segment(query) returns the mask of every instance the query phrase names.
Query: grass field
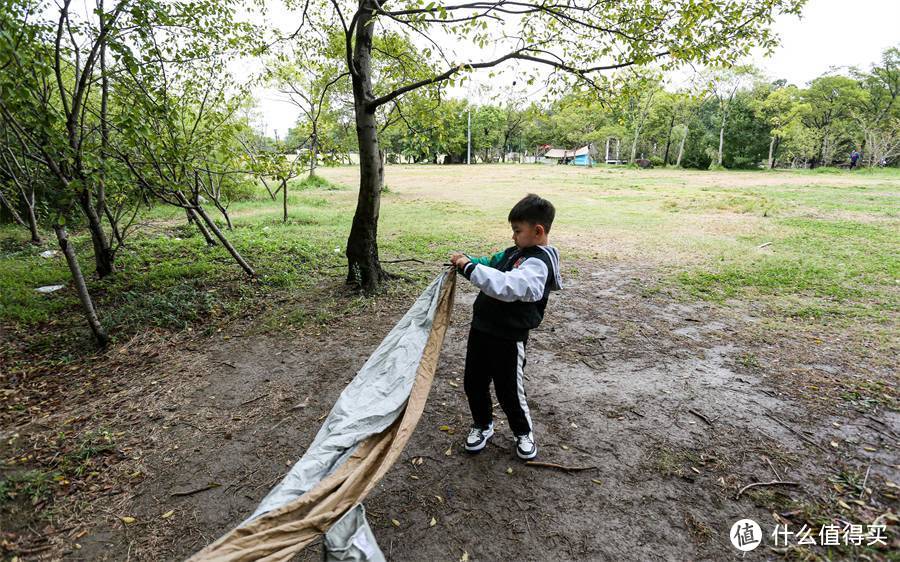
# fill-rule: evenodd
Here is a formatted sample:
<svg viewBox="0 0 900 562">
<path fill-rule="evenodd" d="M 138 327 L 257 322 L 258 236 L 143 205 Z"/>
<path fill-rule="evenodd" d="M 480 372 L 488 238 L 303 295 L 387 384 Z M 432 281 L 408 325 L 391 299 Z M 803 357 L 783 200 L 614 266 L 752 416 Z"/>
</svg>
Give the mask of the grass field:
<svg viewBox="0 0 900 562">
<path fill-rule="evenodd" d="M 660 273 L 659 289 L 717 302 L 750 301 L 766 304 L 778 317 L 801 318 L 844 325 L 855 320 L 877 333 L 896 320 L 900 283 L 900 174 L 893 170 L 865 173 L 804 171 L 720 172 L 496 165 L 467 167 L 388 166 L 380 222 L 380 249 L 384 260 L 416 258 L 438 266 L 452 250 L 490 253 L 510 242 L 505 213 L 522 194 L 533 191 L 554 201 L 559 213 L 550 237 L 569 263 L 585 260 L 641 264 Z M 321 175 L 332 183 L 310 187 L 298 181 L 291 187 L 289 224 L 280 222 L 280 203 L 264 198 L 234 203 L 230 210 L 237 229 L 228 236 L 262 276 L 259 284 L 248 283 L 222 248 L 208 249 L 176 208 L 157 207 L 142 216 L 145 225 L 119 254 L 121 274 L 91 285 L 103 320 L 115 337 L 127 337 L 146 326 L 180 330 L 211 319 L 237 314 L 275 294 L 292 294 L 321 286 L 323 278 L 340 279 L 343 250 L 355 203 L 356 167 L 321 169 Z M 7 226 L 0 233 L 0 321 L 14 332 L 50 323 L 76 329 L 80 324 L 74 290 L 44 296 L 34 291 L 37 286 L 66 282 L 69 276 L 63 260 L 38 257 L 43 249 L 25 244 L 25 233 Z M 86 273 L 92 271 L 89 240 L 82 235 L 74 237 Z M 292 314 L 291 322 L 329 315 L 319 310 Z M 39 339 L 35 352 L 47 346 Z M 411 275 L 421 283 L 428 277 Z"/>
</svg>

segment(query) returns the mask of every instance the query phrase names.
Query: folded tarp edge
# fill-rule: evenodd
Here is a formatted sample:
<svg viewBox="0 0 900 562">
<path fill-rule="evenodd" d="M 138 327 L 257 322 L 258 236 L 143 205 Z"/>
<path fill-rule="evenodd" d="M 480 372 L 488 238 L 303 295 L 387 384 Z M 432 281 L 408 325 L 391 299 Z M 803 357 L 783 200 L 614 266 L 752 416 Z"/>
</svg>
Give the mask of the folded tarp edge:
<svg viewBox="0 0 900 562">
<path fill-rule="evenodd" d="M 406 397 L 406 406 L 401 408 L 392 422 L 379 433 L 368 435 L 350 453 L 342 452 L 346 461 L 331 467 L 331 471 L 302 495 L 245 522 L 190 558 L 190 562 L 243 562 L 253 560 L 287 560 L 324 533 L 347 511 L 362 501 L 398 458 L 420 419 L 434 376 L 441 347 L 449 324 L 455 288 L 456 272 L 451 269 L 434 281 L 412 307 L 416 308 L 428 293 L 428 321 L 419 320 L 418 324 L 429 327 Z M 405 387 L 399 384 L 393 390 L 402 392 Z M 397 326 L 404 323 L 406 315 Z"/>
</svg>

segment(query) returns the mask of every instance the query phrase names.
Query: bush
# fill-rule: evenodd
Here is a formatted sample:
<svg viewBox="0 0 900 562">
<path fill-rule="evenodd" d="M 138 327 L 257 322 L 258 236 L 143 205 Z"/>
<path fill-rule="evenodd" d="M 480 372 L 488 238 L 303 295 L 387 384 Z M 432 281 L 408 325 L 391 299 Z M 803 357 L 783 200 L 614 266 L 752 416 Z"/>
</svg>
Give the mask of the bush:
<svg viewBox="0 0 900 562">
<path fill-rule="evenodd" d="M 232 178 L 226 178 L 222 188 L 223 195 L 230 201 L 245 201 L 255 199 L 258 193 L 258 183 L 256 179 L 246 176 Z"/>
</svg>

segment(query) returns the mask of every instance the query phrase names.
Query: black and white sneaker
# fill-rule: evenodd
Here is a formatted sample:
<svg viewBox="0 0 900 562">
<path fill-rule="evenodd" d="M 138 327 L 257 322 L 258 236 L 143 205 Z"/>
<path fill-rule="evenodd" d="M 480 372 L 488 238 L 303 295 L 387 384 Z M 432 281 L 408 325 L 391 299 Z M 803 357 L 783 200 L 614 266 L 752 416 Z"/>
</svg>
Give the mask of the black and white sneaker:
<svg viewBox="0 0 900 562">
<path fill-rule="evenodd" d="M 494 433 L 494 426 L 492 421 L 487 428 L 481 428 L 476 426 L 472 426 L 466 440 L 465 447 L 466 451 L 472 453 L 476 453 L 482 450 L 486 445 L 488 440 Z"/>
<path fill-rule="evenodd" d="M 533 436 L 533 432 L 527 434 L 516 436 L 516 452 L 518 457 L 524 460 L 534 459 L 537 455 L 537 448 Z"/>
</svg>

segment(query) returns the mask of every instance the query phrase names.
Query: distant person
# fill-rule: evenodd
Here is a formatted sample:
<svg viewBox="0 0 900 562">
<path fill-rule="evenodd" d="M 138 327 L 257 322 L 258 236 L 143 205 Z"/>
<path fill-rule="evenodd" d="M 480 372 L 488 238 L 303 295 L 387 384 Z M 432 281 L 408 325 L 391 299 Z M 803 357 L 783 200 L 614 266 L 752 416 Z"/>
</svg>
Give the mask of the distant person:
<svg viewBox="0 0 900 562">
<path fill-rule="evenodd" d="M 481 290 L 474 303 L 465 362 L 464 387 L 474 422 L 465 442 L 465 449 L 472 454 L 483 450 L 494 431 L 490 385 L 493 380 L 496 395 L 516 440 L 516 455 L 525 460 L 537 457 L 534 429 L 524 387 L 525 348 L 530 330 L 540 326 L 550 292 L 561 289 L 561 282 L 558 250 L 549 245 L 548 234 L 555 216 L 555 209 L 550 202 L 531 193 L 514 206 L 508 216 L 515 245 L 491 256 L 473 258 L 457 252 L 451 256 L 451 261 L 471 283 Z"/>
<path fill-rule="evenodd" d="M 850 159 L 850 170 L 854 169 L 857 165 L 857 163 L 860 157 L 860 153 L 855 149 L 851 152 Z"/>
</svg>

